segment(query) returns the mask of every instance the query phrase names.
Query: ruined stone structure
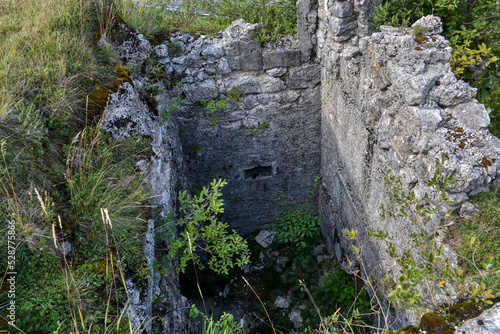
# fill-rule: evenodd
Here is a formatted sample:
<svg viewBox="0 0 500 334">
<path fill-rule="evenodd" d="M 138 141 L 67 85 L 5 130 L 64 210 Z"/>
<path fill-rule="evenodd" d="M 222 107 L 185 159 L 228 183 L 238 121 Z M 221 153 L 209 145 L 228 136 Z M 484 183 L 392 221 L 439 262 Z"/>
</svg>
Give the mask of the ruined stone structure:
<svg viewBox="0 0 500 334">
<path fill-rule="evenodd" d="M 500 141 L 488 132 L 489 116 L 484 107 L 475 100 L 476 90 L 455 78 L 449 64 L 451 49 L 442 35 L 439 18 L 427 17 L 414 24 L 428 28 L 417 40 L 410 29 L 400 31 L 384 26 L 380 32 L 373 32 L 367 19 L 381 0 L 320 0 L 299 0 L 297 4 L 298 20 L 298 39 L 288 36 L 279 41 L 263 43 L 252 40 L 251 33 L 257 26 L 237 20 L 219 38 L 176 34 L 154 48 L 140 35 L 130 32 L 128 41 L 115 46 L 119 56 L 131 64 L 139 64 L 152 55 L 168 75 L 169 80 L 153 78 L 152 71 L 139 66 L 131 74 L 135 84 L 124 83 L 112 98 L 103 118 L 103 128 L 118 137 L 136 133 L 152 137 L 154 156 L 140 165 L 148 177 L 162 215 L 175 209 L 177 192 L 183 188 L 194 192 L 215 178 L 225 178 L 229 185 L 223 190 L 226 207 L 224 218 L 239 232 L 246 233 L 271 223 L 278 192 L 282 190 L 292 204 L 306 201 L 308 186 L 317 174 L 321 176 L 320 197 L 311 200 L 319 209 L 323 223 L 322 230 L 329 251 L 336 254 L 341 263 L 350 255 L 351 244 L 342 236 L 344 228 L 359 230 L 359 241 L 366 240 L 368 230 L 387 229 L 400 245 L 406 246 L 412 226 L 385 223 L 379 219 L 379 208 L 385 197 L 384 173 L 390 168 L 401 180 L 403 188 L 421 195 L 426 191 L 426 182 L 435 172 L 434 162 L 444 154 L 447 158 L 445 173 L 456 173 L 457 183 L 449 190 L 456 211 L 469 196 L 488 189 L 497 176 L 500 153 Z M 163 256 L 153 237 L 154 220 L 150 220 L 147 250 L 153 277 L 147 292 L 143 291 L 143 316 L 159 315 L 165 320 L 167 333 L 183 333 L 187 323 L 185 309 L 186 301 L 179 295 L 177 277 L 173 269 L 162 276 L 151 267 L 154 259 Z M 363 255 L 370 275 L 397 272 L 397 265 L 374 244 Z M 218 110 L 211 114 L 199 103 L 203 99 L 219 101 L 235 92 L 245 93 L 224 105 L 228 112 Z M 183 50 L 179 55 L 168 54 L 168 43 L 178 43 Z M 145 99 L 140 93 L 153 85 L 160 93 Z M 153 310 L 151 306 L 152 299 L 159 294 L 168 297 Z M 175 108 L 173 103 L 179 95 L 186 97 L 187 103 Z M 431 223 L 445 230 L 437 216 Z M 172 88 L 172 81 L 182 82 L 182 88 Z M 398 325 L 408 323 L 412 319 L 402 318 Z"/>
</svg>

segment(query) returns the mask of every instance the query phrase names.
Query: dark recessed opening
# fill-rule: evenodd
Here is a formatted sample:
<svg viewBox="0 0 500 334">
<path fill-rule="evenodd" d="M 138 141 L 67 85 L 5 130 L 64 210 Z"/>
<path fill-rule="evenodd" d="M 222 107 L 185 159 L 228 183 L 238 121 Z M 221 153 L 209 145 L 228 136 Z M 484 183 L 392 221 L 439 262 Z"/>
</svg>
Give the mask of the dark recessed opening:
<svg viewBox="0 0 500 334">
<path fill-rule="evenodd" d="M 244 169 L 244 174 L 245 180 L 253 180 L 261 178 L 268 177 L 272 176 L 272 167 L 270 166 L 258 166 L 253 168 L 245 170 Z"/>
</svg>

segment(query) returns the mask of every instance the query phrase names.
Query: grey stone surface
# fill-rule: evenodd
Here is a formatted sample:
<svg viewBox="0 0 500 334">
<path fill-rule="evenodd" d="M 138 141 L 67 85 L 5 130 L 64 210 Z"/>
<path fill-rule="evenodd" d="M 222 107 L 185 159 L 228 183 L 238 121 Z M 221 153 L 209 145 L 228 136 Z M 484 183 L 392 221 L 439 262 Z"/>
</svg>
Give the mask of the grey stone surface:
<svg viewBox="0 0 500 334">
<path fill-rule="evenodd" d="M 284 256 L 281 256 L 277 258 L 276 263 L 276 270 L 279 272 L 281 272 L 285 267 L 288 261 L 288 257 Z"/>
<path fill-rule="evenodd" d="M 266 73 L 270 75 L 275 77 L 279 77 L 283 75 L 287 72 L 287 69 L 284 67 L 277 67 L 279 68 L 275 68 L 267 70 Z"/>
<path fill-rule="evenodd" d="M 423 27 L 427 29 L 426 33 L 424 34 L 441 34 L 443 31 L 442 27 L 441 18 L 440 18 L 436 16 L 429 15 L 424 17 L 423 17 L 418 20 L 413 24 L 412 23 L 412 28 L 417 27 Z"/>
<path fill-rule="evenodd" d="M 120 37 L 118 41 L 119 44 L 114 46 L 116 53 L 118 57 L 125 60 L 128 64 L 133 65 L 148 57 L 151 53 L 153 49 L 148 40 L 141 34 L 136 31 L 129 29 L 124 23 L 120 23 L 117 28 L 120 32 Z"/>
<path fill-rule="evenodd" d="M 250 24 L 241 19 L 238 19 L 231 24 L 223 33 L 223 42 L 227 60 L 231 69 L 234 70 L 257 70 L 262 69 L 263 63 L 261 46 L 260 42 L 254 41 L 252 38 L 252 33 L 258 29 L 258 24 Z"/>
<path fill-rule="evenodd" d="M 60 245 L 61 251 L 61 253 L 65 256 L 66 256 L 71 253 L 72 247 L 71 242 L 65 241 Z"/>
<path fill-rule="evenodd" d="M 274 239 L 275 235 L 275 233 L 269 231 L 263 230 L 253 239 L 258 243 L 258 244 L 264 248 L 266 248 L 270 247 Z"/>
<path fill-rule="evenodd" d="M 206 99 L 210 100 L 215 99 L 219 96 L 219 90 L 214 80 L 209 79 L 197 84 L 188 85 L 184 85 L 185 92 L 190 102 L 197 102 L 202 99 Z"/>
<path fill-rule="evenodd" d="M 311 255 L 315 257 L 319 255 L 323 255 L 326 249 L 324 244 L 321 244 L 319 245 L 311 251 Z"/>
<path fill-rule="evenodd" d="M 343 18 L 335 17 L 330 17 L 329 22 L 329 27 L 335 41 L 340 42 L 345 41 L 352 37 L 356 32 L 357 25 L 357 21 L 355 15 L 350 17 Z"/>
<path fill-rule="evenodd" d="M 289 76 L 287 80 L 287 85 L 293 88 L 311 88 L 317 85 L 320 81 L 320 67 L 315 64 L 308 64 L 292 68 L 289 72 Z"/>
<path fill-rule="evenodd" d="M 456 334 L 496 334 L 500 333 L 500 303 L 498 303 L 476 318 L 465 321 L 462 326 L 456 329 Z"/>
<path fill-rule="evenodd" d="M 468 102 L 446 108 L 445 111 L 453 117 L 453 119 L 462 124 L 466 127 L 472 130 L 486 130 L 490 124 L 490 120 L 489 115 L 484 105 L 480 104 L 476 102 Z"/>
<path fill-rule="evenodd" d="M 133 134 L 146 135 L 150 133 L 150 129 L 153 125 L 154 121 L 150 118 L 150 111 L 146 103 L 141 100 L 138 92 L 134 89 L 130 83 L 126 82 L 119 87 L 117 94 L 112 94 L 107 109 L 103 116 L 103 121 L 101 124 L 101 128 L 106 131 L 111 133 L 116 138 L 126 138 Z"/>
<path fill-rule="evenodd" d="M 318 33 L 318 55 L 322 63 L 321 95 L 322 101 L 322 155 L 320 213 L 323 222 L 322 233 L 329 253 L 335 253 L 340 263 L 346 263 L 347 258 L 353 259 L 352 244 L 342 237 L 344 228 L 358 230 L 358 243 L 368 240 L 367 231 L 380 229 L 394 236 L 399 248 L 406 249 L 412 245 L 408 236 L 416 227 L 403 219 L 395 221 L 382 221 L 379 216 L 379 206 L 386 203 L 384 172 L 391 169 L 394 176 L 400 177 L 404 191 L 413 190 L 418 197 L 429 191 L 425 184 L 435 173 L 435 161 L 444 154 L 447 158 L 445 174 L 456 173 L 456 183 L 449 189 L 449 196 L 458 201 L 452 208 L 456 213 L 464 200 L 476 193 L 486 190 L 497 176 L 500 153 L 498 142 L 488 131 L 489 118 L 484 107 L 475 100 L 476 90 L 464 82 L 456 79 L 449 64 L 451 49 L 445 39 L 436 33 L 441 32 L 440 19 L 429 16 L 417 23 L 429 28 L 423 40 L 417 41 L 411 30 L 401 31 L 386 27 L 382 31 L 364 35 L 362 10 L 373 7 L 363 5 L 361 1 L 348 1 L 354 4 L 354 17 L 359 27 L 349 26 L 353 17 L 341 18 L 332 16 L 320 7 Z M 366 243 L 363 261 L 367 267 L 366 275 L 397 275 L 399 268 L 377 245 Z M 418 323 L 418 317 L 409 311 L 397 315 L 396 328 Z M 435 225 L 444 230 L 446 225 L 441 219 L 444 211 L 440 210 L 428 223 L 422 223 L 417 227 L 432 231 Z M 350 41 L 339 39 L 339 35 L 344 37 L 353 36 Z M 451 250 L 448 254 L 453 262 L 454 257 Z"/>
<path fill-rule="evenodd" d="M 300 50 L 284 50 L 282 51 L 270 51 L 262 53 L 263 63 L 263 68 L 268 69 L 280 67 L 286 67 L 292 65 L 299 65 L 301 62 L 300 54 Z"/>
<path fill-rule="evenodd" d="M 297 33 L 302 60 L 310 60 L 313 48 L 315 44 L 315 38 L 314 36 L 316 31 L 318 14 L 318 0 L 297 0 Z"/>
<path fill-rule="evenodd" d="M 275 299 L 274 306 L 275 308 L 286 309 L 290 306 L 290 304 L 287 300 L 286 298 L 279 296 Z"/>
<path fill-rule="evenodd" d="M 479 207 L 469 202 L 466 202 L 461 206 L 460 211 L 460 216 L 461 218 L 465 218 L 471 220 L 475 219 L 478 215 L 480 210 Z"/>
<path fill-rule="evenodd" d="M 333 6 L 330 7 L 331 14 L 339 18 L 346 18 L 352 16 L 353 14 L 354 4 L 349 1 L 334 1 Z"/>
<path fill-rule="evenodd" d="M 158 122 L 155 110 L 151 110 L 141 99 L 140 95 L 130 83 L 123 83 L 116 94 L 112 94 L 109 104 L 104 113 L 100 128 L 109 132 L 116 138 L 126 138 L 132 135 L 149 135 L 152 139 L 152 150 L 154 154 L 151 159 L 138 161 L 137 166 L 146 176 L 146 181 L 151 185 L 152 203 L 158 212 L 159 218 L 167 213 L 173 211 L 178 187 L 185 188 L 186 182 L 183 173 L 185 167 L 175 124 L 168 122 Z M 165 257 L 165 249 L 169 249 L 167 240 L 155 241 L 155 234 L 164 232 L 168 225 L 161 228 L 155 228 L 155 219 L 149 219 L 144 249 L 151 277 L 143 291 L 139 291 L 131 281 L 126 284 L 131 290 L 132 299 L 128 312 L 130 319 L 132 323 L 142 325 L 153 316 L 159 316 L 163 319 L 164 332 L 178 334 L 192 331 L 194 324 L 186 311 L 188 305 L 187 299 L 180 294 L 178 276 L 173 262 L 168 265 L 170 269 L 165 273 L 161 274 L 152 267 L 156 259 Z M 158 102 L 158 109 L 164 108 L 165 100 Z M 153 300 L 162 297 L 161 303 L 153 305 Z M 138 87 L 144 86 L 136 77 Z M 146 329 L 150 333 L 150 326 Z"/>
<path fill-rule="evenodd" d="M 298 305 L 296 305 L 292 310 L 289 315 L 289 318 L 290 320 L 293 324 L 295 329 L 301 329 L 303 326 L 303 319 L 301 313 L 301 311 Z"/>
</svg>

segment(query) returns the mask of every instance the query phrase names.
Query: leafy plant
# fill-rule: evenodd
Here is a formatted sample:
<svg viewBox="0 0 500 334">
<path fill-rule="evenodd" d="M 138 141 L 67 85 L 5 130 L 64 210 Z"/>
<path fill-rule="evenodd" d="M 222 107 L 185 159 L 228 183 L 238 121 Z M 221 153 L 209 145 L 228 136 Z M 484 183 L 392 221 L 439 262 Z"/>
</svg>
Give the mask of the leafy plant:
<svg viewBox="0 0 500 334">
<path fill-rule="evenodd" d="M 182 98 L 181 95 L 183 93 L 184 89 L 181 82 L 180 82 L 173 88 L 178 90 L 177 96 L 176 96 L 172 99 L 168 100 L 166 104 L 162 110 L 161 109 L 160 115 L 162 122 L 171 122 L 171 118 L 173 113 L 175 113 L 179 111 L 182 104 L 187 104 L 188 100 L 186 98 Z"/>
<path fill-rule="evenodd" d="M 482 281 L 490 288 L 494 294 L 500 295 L 500 254 L 496 251 L 500 246 L 500 218 L 498 208 L 499 204 L 498 189 L 496 189 L 490 193 L 485 193 L 477 195 L 471 202 L 481 207 L 480 211 L 475 219 L 463 219 L 449 227 L 448 241 L 454 248 L 458 254 L 460 263 L 465 275 L 478 284 Z"/>
<path fill-rule="evenodd" d="M 167 44 L 167 48 L 169 56 L 173 58 L 178 57 L 181 55 L 182 55 L 183 50 L 181 44 L 178 42 L 171 42 Z"/>
<path fill-rule="evenodd" d="M 356 289 L 355 283 L 353 281 L 343 270 L 337 267 L 334 273 L 329 274 L 323 278 L 323 283 L 314 294 L 315 299 L 323 314 L 333 314 L 340 308 L 343 315 L 349 317 L 356 309 L 362 313 L 369 313 L 371 306 L 370 299 L 367 291 L 361 287 L 361 289 Z"/>
<path fill-rule="evenodd" d="M 209 317 L 198 310 L 193 303 L 190 310 L 190 317 L 195 318 L 202 316 L 203 320 L 202 334 L 236 334 L 243 333 L 243 329 L 241 325 L 236 322 L 233 315 L 224 312 L 221 316 L 219 320 L 215 321 L 213 317 Z"/>
<path fill-rule="evenodd" d="M 277 243 L 290 246 L 292 253 L 296 255 L 302 255 L 306 254 L 315 246 L 320 235 L 320 228 L 321 222 L 308 202 L 301 204 L 294 208 L 286 201 L 283 192 L 279 196 L 281 202 L 278 207 L 274 218 L 273 227 L 276 232 L 275 239 Z"/>
<path fill-rule="evenodd" d="M 201 99 L 200 102 L 203 106 L 207 108 L 206 114 L 212 116 L 212 120 L 210 122 L 211 126 L 212 125 L 216 126 L 221 117 L 216 116 L 216 112 L 221 112 L 221 111 L 228 114 L 229 110 L 227 106 L 230 101 L 239 102 L 241 98 L 245 96 L 245 94 L 239 91 L 239 86 L 233 86 L 228 92 L 225 98 L 217 100 L 205 99 Z"/>
<path fill-rule="evenodd" d="M 253 135 L 258 133 L 263 130 L 269 126 L 269 124 L 264 122 L 265 123 L 259 124 L 260 125 L 256 128 L 253 129 L 251 128 L 246 129 L 244 125 L 239 126 L 242 131 L 243 135 Z"/>
<path fill-rule="evenodd" d="M 217 273 L 228 274 L 230 268 L 236 266 L 241 267 L 249 262 L 249 252 L 247 242 L 233 230 L 232 234 L 228 233 L 229 224 L 218 221 L 217 214 L 224 212 L 221 188 L 228 183 L 224 180 L 213 180 L 209 188 L 204 186 L 199 195 L 192 196 L 183 191 L 179 192 L 180 216 L 176 220 L 176 224 L 181 230 L 179 236 L 170 242 L 170 249 L 167 256 L 173 259 L 179 259 L 178 271 L 184 271 L 189 261 L 193 261 L 198 267 L 204 268 L 203 261 L 198 250 L 203 250 L 205 255 L 209 257 L 208 261 L 208 267 Z"/>
</svg>

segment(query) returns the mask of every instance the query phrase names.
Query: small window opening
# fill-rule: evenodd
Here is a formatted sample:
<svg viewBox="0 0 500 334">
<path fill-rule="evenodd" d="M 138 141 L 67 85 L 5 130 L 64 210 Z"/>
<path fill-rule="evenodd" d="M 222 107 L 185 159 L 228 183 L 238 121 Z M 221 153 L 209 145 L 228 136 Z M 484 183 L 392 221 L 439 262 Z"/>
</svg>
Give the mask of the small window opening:
<svg viewBox="0 0 500 334">
<path fill-rule="evenodd" d="M 244 171 L 245 180 L 253 180 L 272 176 L 272 167 L 270 166 L 258 166 L 253 168 L 245 170 Z"/>
</svg>

